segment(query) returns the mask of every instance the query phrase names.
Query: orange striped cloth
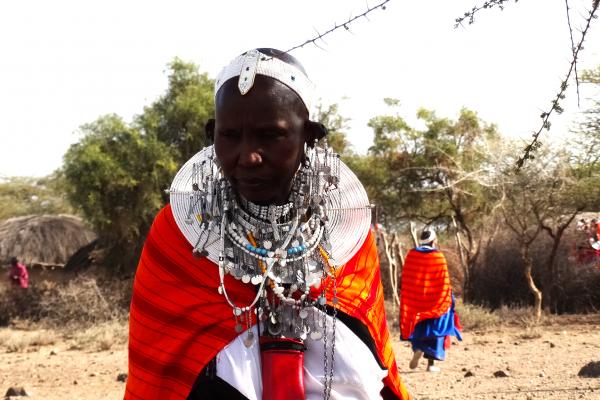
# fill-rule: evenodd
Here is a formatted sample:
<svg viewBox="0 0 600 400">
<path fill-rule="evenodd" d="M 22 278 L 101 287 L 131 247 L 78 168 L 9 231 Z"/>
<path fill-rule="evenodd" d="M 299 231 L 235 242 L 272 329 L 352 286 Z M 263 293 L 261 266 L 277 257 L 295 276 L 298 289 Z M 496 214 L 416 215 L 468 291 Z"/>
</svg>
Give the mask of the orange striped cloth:
<svg viewBox="0 0 600 400">
<path fill-rule="evenodd" d="M 402 339 L 408 340 L 418 322 L 442 316 L 449 310 L 452 302 L 450 280 L 446 260 L 443 254 L 438 250 L 427 252 L 422 252 L 412 248 L 407 255 L 402 271 L 401 282 L 400 326 Z"/>
<path fill-rule="evenodd" d="M 168 205 L 157 216 L 146 241 L 136 275 L 130 315 L 129 356 L 129 372 L 125 395 L 126 400 L 145 400 L 158 399 L 165 400 L 186 399 L 200 371 L 231 341 L 237 336 L 234 327 L 234 320 L 231 308 L 217 291 L 219 280 L 216 265 L 206 258 L 194 259 L 191 247 L 178 228 Z M 400 379 L 391 345 L 385 314 L 377 253 L 373 237 L 369 235 L 361 249 L 345 266 L 341 267 L 337 276 L 338 298 L 338 309 L 360 320 L 367 327 L 375 342 L 380 359 L 389 371 L 383 383 L 402 400 L 410 398 Z M 230 276 L 226 276 L 225 282 L 230 298 L 238 304 L 250 304 L 254 296 L 253 286 L 246 285 Z"/>
</svg>

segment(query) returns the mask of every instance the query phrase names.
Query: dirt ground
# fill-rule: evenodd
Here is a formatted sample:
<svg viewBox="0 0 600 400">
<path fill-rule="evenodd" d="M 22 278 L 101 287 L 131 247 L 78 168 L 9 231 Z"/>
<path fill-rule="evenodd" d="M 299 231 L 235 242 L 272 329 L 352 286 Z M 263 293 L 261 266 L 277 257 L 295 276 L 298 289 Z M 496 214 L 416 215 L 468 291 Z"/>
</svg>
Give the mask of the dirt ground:
<svg viewBox="0 0 600 400">
<path fill-rule="evenodd" d="M 576 375 L 587 362 L 600 361 L 600 315 L 572 319 L 564 318 L 552 325 L 527 329 L 516 327 L 503 327 L 493 331 L 466 331 L 462 342 L 451 347 L 446 361 L 438 364 L 443 370 L 439 373 L 425 372 L 426 361 L 422 360 L 418 368 L 412 372 L 407 366 L 412 353 L 409 346 L 403 342 L 394 343 L 401 375 L 415 400 L 460 399 L 468 400 L 481 399 L 600 399 L 600 378 L 583 378 Z M 3 328 L 0 332 L 0 397 L 11 386 L 23 386 L 32 399 L 60 400 L 69 399 L 122 399 L 125 384 L 116 380 L 119 373 L 126 372 L 127 356 L 125 344 L 105 345 L 103 350 L 81 347 L 48 332 Z M 494 377 L 495 371 L 504 371 L 508 377 Z"/>
</svg>

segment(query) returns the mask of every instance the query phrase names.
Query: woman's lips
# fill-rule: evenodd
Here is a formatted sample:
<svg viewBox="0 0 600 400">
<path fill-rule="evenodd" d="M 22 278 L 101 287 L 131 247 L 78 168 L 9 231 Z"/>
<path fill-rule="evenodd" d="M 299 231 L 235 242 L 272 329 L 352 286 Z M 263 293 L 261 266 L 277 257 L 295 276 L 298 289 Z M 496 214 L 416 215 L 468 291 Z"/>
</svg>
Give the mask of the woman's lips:
<svg viewBox="0 0 600 400">
<path fill-rule="evenodd" d="M 236 178 L 236 182 L 238 187 L 250 189 L 255 189 L 268 187 L 270 181 L 265 179 L 259 178 Z"/>
</svg>

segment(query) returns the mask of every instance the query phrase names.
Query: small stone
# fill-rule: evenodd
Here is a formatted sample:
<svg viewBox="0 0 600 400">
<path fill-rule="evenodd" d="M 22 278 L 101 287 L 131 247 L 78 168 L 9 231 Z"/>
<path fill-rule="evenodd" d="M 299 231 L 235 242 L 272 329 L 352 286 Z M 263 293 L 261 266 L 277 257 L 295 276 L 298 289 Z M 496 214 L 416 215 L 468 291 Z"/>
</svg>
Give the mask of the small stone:
<svg viewBox="0 0 600 400">
<path fill-rule="evenodd" d="M 96 377 L 98 374 L 95 372 L 91 372 L 89 375 L 89 377 Z"/>
<path fill-rule="evenodd" d="M 550 344 L 550 348 L 553 348 L 557 346 L 552 342 L 548 343 Z"/>
<path fill-rule="evenodd" d="M 501 370 L 500 370 L 493 372 L 493 376 L 496 378 L 503 378 L 511 376 L 506 372 Z"/>
<path fill-rule="evenodd" d="M 126 382 L 128 377 L 128 374 L 126 373 L 119 373 L 117 376 L 116 380 L 119 382 Z"/>
<path fill-rule="evenodd" d="M 5 397 L 14 396 L 28 396 L 28 394 L 24 388 L 22 387 L 9 387 L 5 395 Z"/>
<path fill-rule="evenodd" d="M 544 377 L 546 376 L 544 371 L 541 371 L 538 376 L 543 378 Z"/>
<path fill-rule="evenodd" d="M 77 380 L 74 380 L 73 383 L 73 385 L 77 385 L 78 384 Z"/>
<path fill-rule="evenodd" d="M 464 375 L 465 378 L 472 377 L 475 375 L 472 371 L 467 371 Z"/>
<path fill-rule="evenodd" d="M 597 362 L 590 362 L 583 367 L 582 367 L 578 373 L 578 376 L 583 377 L 593 378 L 597 378 L 600 377 L 600 361 L 595 361 Z"/>
<path fill-rule="evenodd" d="M 54 356 L 58 354 L 57 353 L 55 350 L 51 350 L 49 354 L 50 356 Z"/>
</svg>

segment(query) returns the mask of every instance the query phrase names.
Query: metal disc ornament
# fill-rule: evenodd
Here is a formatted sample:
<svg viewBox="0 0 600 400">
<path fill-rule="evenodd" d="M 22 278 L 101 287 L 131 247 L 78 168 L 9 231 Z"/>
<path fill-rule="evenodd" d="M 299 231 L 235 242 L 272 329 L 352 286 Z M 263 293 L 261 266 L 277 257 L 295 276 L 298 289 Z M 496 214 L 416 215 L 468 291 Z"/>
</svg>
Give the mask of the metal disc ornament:
<svg viewBox="0 0 600 400">
<path fill-rule="evenodd" d="M 178 227 L 190 244 L 195 248 L 198 243 L 205 243 L 201 251 L 207 251 L 207 257 L 217 264 L 219 257 L 220 246 L 219 235 L 219 226 L 210 226 L 206 219 L 211 215 L 211 210 L 204 210 L 201 206 L 206 202 L 200 201 L 202 194 L 208 192 L 209 187 L 205 187 L 205 181 L 198 182 L 198 176 L 222 179 L 214 154 L 213 146 L 208 146 L 190 158 L 181 168 L 176 175 L 169 189 L 171 210 Z M 362 245 L 369 231 L 371 222 L 371 207 L 365 189 L 356 176 L 344 163 L 340 161 L 340 176 L 337 188 L 330 190 L 327 196 L 322 197 L 327 218 L 326 227 L 328 231 L 331 245 L 331 256 L 336 259 L 338 265 L 343 265 L 355 254 Z M 322 163 L 325 158 L 325 150 L 317 148 L 317 155 Z M 195 223 L 189 224 L 185 222 L 193 217 Z M 210 199 L 208 194 L 206 200 Z"/>
</svg>

